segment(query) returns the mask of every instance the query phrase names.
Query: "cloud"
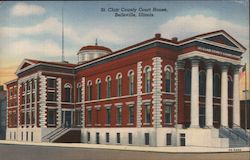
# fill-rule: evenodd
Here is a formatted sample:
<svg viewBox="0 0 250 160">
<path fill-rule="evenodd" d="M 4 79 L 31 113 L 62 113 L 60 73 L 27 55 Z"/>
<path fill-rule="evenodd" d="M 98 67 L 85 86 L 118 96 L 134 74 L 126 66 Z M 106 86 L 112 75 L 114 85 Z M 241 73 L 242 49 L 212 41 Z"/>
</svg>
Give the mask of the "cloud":
<svg viewBox="0 0 250 160">
<path fill-rule="evenodd" d="M 113 31 L 112 27 L 106 27 L 108 26 L 103 27 L 99 26 L 94 28 L 86 28 L 84 32 L 82 31 L 78 31 L 73 27 L 66 25 L 65 25 L 64 29 L 65 39 L 67 39 L 74 43 L 78 44 L 81 43 L 86 43 L 92 42 L 97 38 L 106 42 L 117 44 L 121 43 L 124 40 L 118 35 L 120 34 L 114 31 Z M 40 23 L 31 26 L 19 27 L 0 27 L 0 37 L 6 37 L 17 38 L 23 36 L 36 36 L 41 35 L 46 33 L 52 35 L 61 36 L 61 30 L 62 24 L 57 18 L 53 17 L 49 17 Z"/>
<path fill-rule="evenodd" d="M 19 3 L 17 3 L 10 11 L 11 15 L 16 16 L 22 16 L 37 15 L 43 15 L 41 14 L 45 13 L 45 9 L 42 7 L 37 5 L 33 5 L 21 2 Z"/>
<path fill-rule="evenodd" d="M 249 27 L 237 24 L 227 21 L 218 19 L 214 17 L 210 17 L 202 15 L 196 15 L 192 16 L 188 15 L 186 16 L 181 16 L 175 17 L 175 18 L 168 21 L 160 26 L 160 32 L 164 35 L 165 35 L 169 38 L 173 37 L 184 38 L 190 37 L 191 35 L 195 35 L 222 29 L 224 30 L 237 39 L 239 39 L 240 42 L 243 41 L 245 42 L 246 39 L 249 39 Z"/>
</svg>

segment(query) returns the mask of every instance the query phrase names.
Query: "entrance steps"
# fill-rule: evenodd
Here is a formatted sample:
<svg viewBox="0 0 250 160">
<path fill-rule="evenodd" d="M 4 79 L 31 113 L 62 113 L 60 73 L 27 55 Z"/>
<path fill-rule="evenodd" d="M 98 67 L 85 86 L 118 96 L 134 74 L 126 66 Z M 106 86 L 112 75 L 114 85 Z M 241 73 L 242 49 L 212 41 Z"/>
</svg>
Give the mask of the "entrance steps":
<svg viewBox="0 0 250 160">
<path fill-rule="evenodd" d="M 225 128 L 221 127 L 223 128 L 219 128 L 219 137 L 222 138 L 228 138 L 229 140 L 229 146 L 230 148 L 237 147 L 248 147 L 250 142 L 250 133 L 248 132 L 247 132 L 241 128 Z"/>
<path fill-rule="evenodd" d="M 81 128 L 71 128 L 59 127 L 49 133 L 43 137 L 42 138 L 42 142 L 66 142 L 64 143 L 68 142 L 77 143 L 79 141 L 80 143 Z M 72 133 L 74 136 L 71 137 Z"/>
</svg>

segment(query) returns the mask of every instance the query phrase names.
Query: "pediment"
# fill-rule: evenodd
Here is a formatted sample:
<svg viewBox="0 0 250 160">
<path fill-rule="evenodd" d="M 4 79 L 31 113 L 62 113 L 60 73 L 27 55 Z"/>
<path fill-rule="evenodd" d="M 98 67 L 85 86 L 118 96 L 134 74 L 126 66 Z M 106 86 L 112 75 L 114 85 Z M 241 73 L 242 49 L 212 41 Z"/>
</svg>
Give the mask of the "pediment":
<svg viewBox="0 0 250 160">
<path fill-rule="evenodd" d="M 26 69 L 34 66 L 35 64 L 35 63 L 29 60 L 25 59 L 24 59 L 19 66 L 16 71 L 17 74 L 18 72 Z"/>
<path fill-rule="evenodd" d="M 197 37 L 201 40 L 205 42 L 214 44 L 219 46 L 226 47 L 233 49 L 239 50 L 244 52 L 246 49 L 246 48 L 233 38 L 227 33 L 226 32 L 222 30 L 223 31 L 216 32 L 218 33 L 213 33 L 205 35 L 199 37 Z"/>
</svg>

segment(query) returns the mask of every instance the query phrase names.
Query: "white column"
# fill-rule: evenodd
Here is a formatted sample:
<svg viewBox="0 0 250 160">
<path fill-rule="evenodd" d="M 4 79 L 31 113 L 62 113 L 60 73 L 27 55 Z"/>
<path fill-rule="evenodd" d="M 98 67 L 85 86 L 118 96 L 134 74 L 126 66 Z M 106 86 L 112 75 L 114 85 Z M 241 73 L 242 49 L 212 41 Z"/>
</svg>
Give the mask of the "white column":
<svg viewBox="0 0 250 160">
<path fill-rule="evenodd" d="M 193 128 L 198 128 L 199 126 L 199 60 L 197 59 L 192 59 L 191 61 L 192 65 L 191 82 L 191 123 L 190 127 Z"/>
<path fill-rule="evenodd" d="M 213 63 L 211 61 L 207 61 L 206 64 L 206 94 L 205 109 L 206 125 L 207 127 L 212 128 L 213 126 Z"/>
<path fill-rule="evenodd" d="M 23 83 L 25 84 L 25 89 L 24 96 L 25 100 L 24 109 L 24 116 L 25 114 L 24 118 L 25 116 L 24 120 L 24 124 L 25 128 L 27 125 L 27 121 L 26 123 L 27 117 L 27 108 L 26 110 L 27 106 L 27 82 Z"/>
<path fill-rule="evenodd" d="M 233 126 L 235 127 L 239 127 L 240 125 L 240 108 L 239 93 L 240 95 L 239 88 L 239 68 L 237 65 L 234 70 L 233 88 Z"/>
<path fill-rule="evenodd" d="M 224 64 L 221 67 L 221 126 L 224 127 L 228 127 L 228 72 L 227 74 L 228 69 L 228 65 Z"/>
</svg>

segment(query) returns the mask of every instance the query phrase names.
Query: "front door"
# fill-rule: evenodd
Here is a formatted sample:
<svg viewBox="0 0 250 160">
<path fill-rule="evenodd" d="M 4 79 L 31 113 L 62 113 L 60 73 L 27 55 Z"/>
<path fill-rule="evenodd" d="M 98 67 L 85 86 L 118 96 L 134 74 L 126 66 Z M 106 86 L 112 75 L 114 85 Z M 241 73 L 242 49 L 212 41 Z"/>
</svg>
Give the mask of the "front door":
<svg viewBox="0 0 250 160">
<path fill-rule="evenodd" d="M 62 121 L 63 127 L 65 127 L 70 128 L 72 123 L 72 111 L 62 111 Z"/>
<path fill-rule="evenodd" d="M 206 127 L 205 126 L 205 107 L 204 106 L 200 106 L 199 109 L 199 126 L 202 128 Z"/>
</svg>

